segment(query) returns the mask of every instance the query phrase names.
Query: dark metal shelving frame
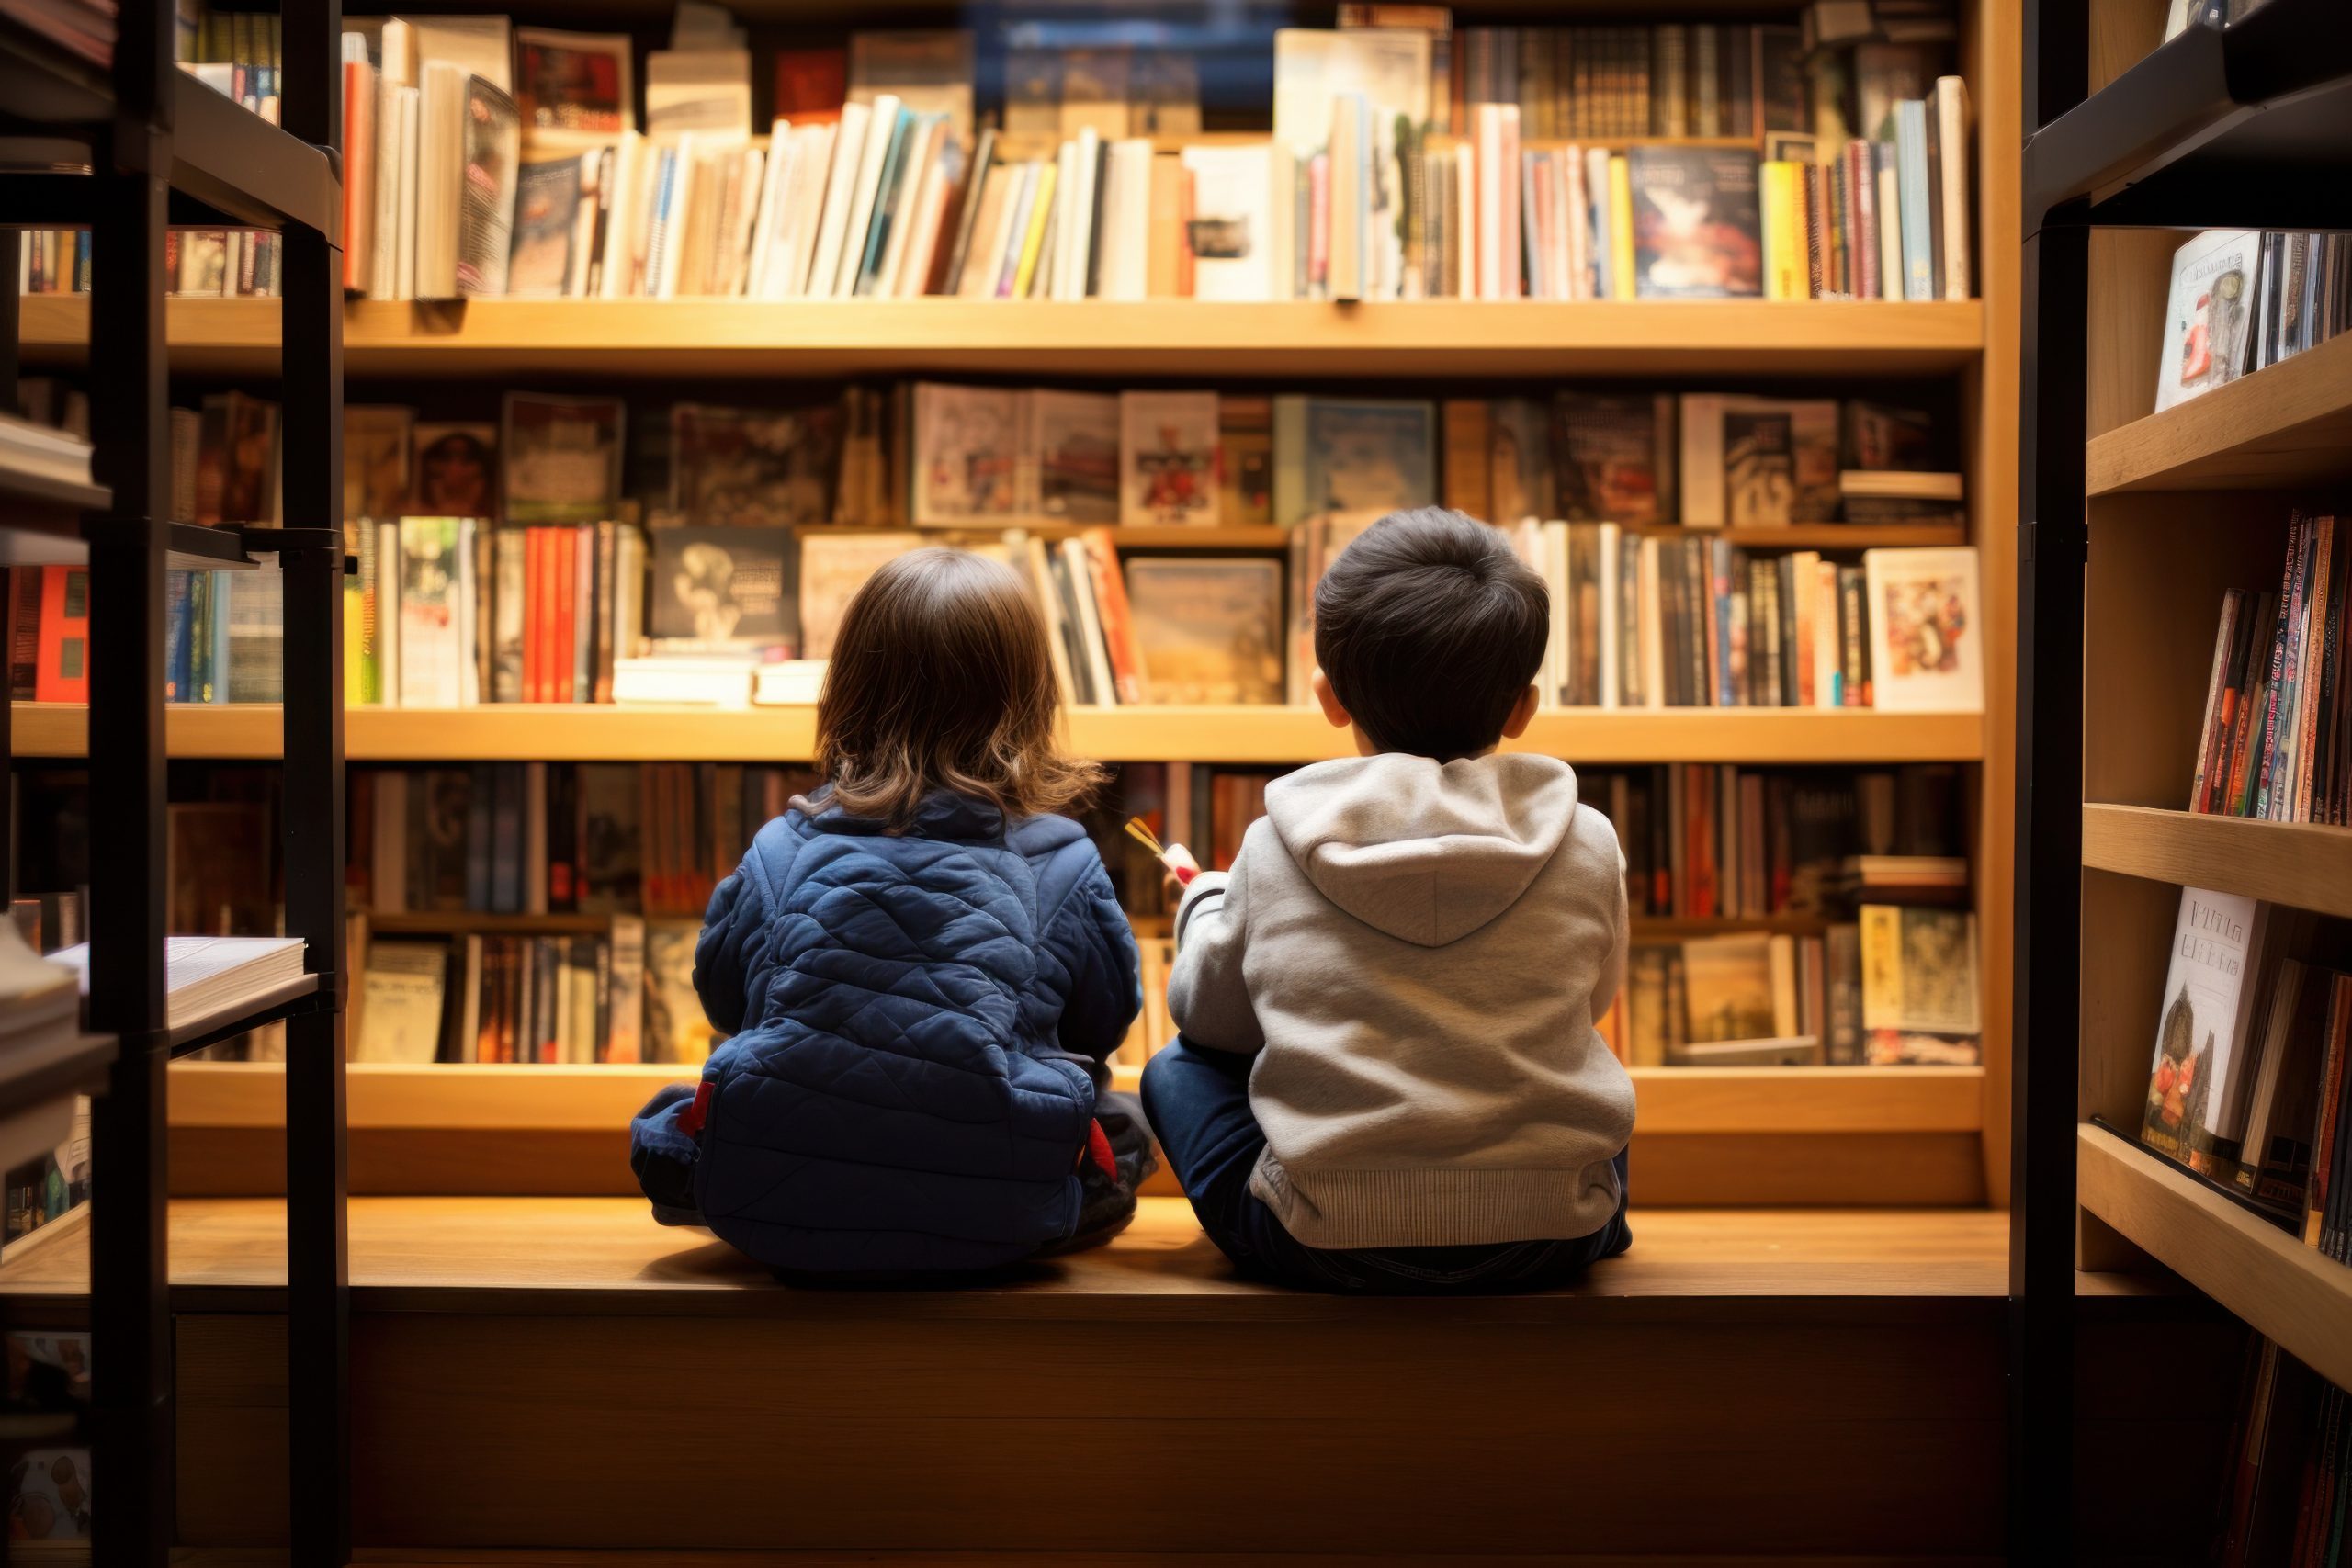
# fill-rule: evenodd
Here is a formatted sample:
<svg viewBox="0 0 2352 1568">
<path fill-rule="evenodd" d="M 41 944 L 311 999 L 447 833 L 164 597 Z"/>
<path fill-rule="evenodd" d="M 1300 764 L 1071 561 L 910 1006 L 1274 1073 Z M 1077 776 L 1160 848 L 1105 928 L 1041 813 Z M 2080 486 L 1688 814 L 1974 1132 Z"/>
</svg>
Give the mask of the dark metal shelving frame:
<svg viewBox="0 0 2352 1568">
<path fill-rule="evenodd" d="M 2088 539 L 2086 469 L 2090 233 L 2097 228 L 2331 230 L 2352 226 L 2342 177 L 2352 171 L 2352 10 L 2341 0 L 2267 0 L 2227 27 L 2201 18 L 2096 93 L 2090 93 L 2089 0 L 2026 0 L 2019 552 L 2011 1179 L 2008 1557 L 2018 1562 L 2076 1562 L 2072 1520 L 2081 953 L 2084 601 Z"/>
<path fill-rule="evenodd" d="M 93 818 L 107 825 L 91 870 L 91 1028 L 118 1037 L 121 1047 L 94 1112 L 91 1321 L 94 1333 L 95 1559 L 104 1568 L 164 1568 L 173 1543 L 175 1421 L 166 1247 L 165 1065 L 173 1055 L 266 1021 L 286 1021 L 290 1544 L 304 1568 L 348 1562 L 347 1291 L 344 1044 L 342 579 L 346 565 L 341 531 L 340 0 L 292 0 L 283 14 L 281 130 L 176 69 L 173 0 L 121 0 L 112 68 L 96 68 L 17 24 L 0 21 L 0 136 L 76 136 L 88 145 L 90 173 L 0 175 L 0 210 L 13 228 L 90 228 L 96 295 L 89 360 L 99 494 L 15 495 L 0 481 L 0 561 L 88 561 L 91 600 L 89 766 Z M 284 602 L 283 844 L 287 932 L 306 940 L 305 980 L 238 1017 L 167 1028 L 164 576 L 168 568 L 243 566 L 263 553 L 278 557 Z M 285 248 L 281 385 L 284 512 L 303 527 L 209 530 L 170 522 L 164 231 L 184 222 L 279 231 Z M 0 401 L 15 402 L 18 307 L 13 263 L 0 290 Z M 6 757 L 6 703 L 0 699 L 0 763 Z"/>
</svg>

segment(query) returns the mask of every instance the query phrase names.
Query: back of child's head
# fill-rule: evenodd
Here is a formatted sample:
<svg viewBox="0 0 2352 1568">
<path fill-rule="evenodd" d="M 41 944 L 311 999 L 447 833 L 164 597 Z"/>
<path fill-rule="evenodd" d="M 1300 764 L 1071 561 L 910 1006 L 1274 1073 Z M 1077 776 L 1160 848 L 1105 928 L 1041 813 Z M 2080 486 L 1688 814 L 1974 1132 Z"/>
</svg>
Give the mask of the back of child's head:
<svg viewBox="0 0 2352 1568">
<path fill-rule="evenodd" d="M 1057 740 L 1057 697 L 1041 619 L 1020 578 L 1005 565 L 968 552 L 930 547 L 889 560 L 859 590 L 844 611 L 818 706 L 817 761 L 833 788 L 830 806 L 903 829 L 910 825 L 925 795 L 941 789 L 992 806 L 1008 820 L 1066 809 L 1085 795 L 1102 777 L 1095 764 L 1063 756 Z"/>
<path fill-rule="evenodd" d="M 1390 513 L 1353 540 L 1327 570 L 1316 592 L 1313 620 L 1316 658 L 1340 705 L 1376 748 L 1448 760 L 1474 755 L 1496 746 L 1516 705 L 1542 665 L 1549 632 L 1549 597 L 1544 580 L 1516 557 L 1501 531 L 1452 509 L 1428 507 Z"/>
</svg>

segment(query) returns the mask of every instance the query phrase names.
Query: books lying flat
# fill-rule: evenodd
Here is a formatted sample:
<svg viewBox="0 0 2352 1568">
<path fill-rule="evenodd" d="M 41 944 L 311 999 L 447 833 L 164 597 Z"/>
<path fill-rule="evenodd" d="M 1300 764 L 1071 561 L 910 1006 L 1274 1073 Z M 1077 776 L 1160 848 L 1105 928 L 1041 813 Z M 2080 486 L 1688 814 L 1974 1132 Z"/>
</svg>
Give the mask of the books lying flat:
<svg viewBox="0 0 2352 1568">
<path fill-rule="evenodd" d="M 257 1004 L 303 977 L 305 943 L 300 938 L 246 938 L 176 936 L 165 939 L 166 1027 L 176 1031 L 212 1017 L 229 1015 Z M 53 954 L 53 961 L 77 972 L 83 995 L 88 995 L 90 947 L 86 942 Z"/>
</svg>

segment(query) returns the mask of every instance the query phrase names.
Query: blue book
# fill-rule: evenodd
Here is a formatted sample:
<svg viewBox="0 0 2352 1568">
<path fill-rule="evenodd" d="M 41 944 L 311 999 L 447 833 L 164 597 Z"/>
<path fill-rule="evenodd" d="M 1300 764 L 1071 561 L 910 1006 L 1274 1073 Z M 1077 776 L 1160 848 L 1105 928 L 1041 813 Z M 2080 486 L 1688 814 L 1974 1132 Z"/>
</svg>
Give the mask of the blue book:
<svg viewBox="0 0 2352 1568">
<path fill-rule="evenodd" d="M 1900 227 L 1905 274 L 1904 299 L 1920 301 L 1935 299 L 1929 211 L 1930 196 L 1927 152 L 1927 103 L 1923 100 L 1898 100 L 1894 114 Z"/>
<path fill-rule="evenodd" d="M 210 644 L 211 679 L 203 700 L 217 703 L 230 702 L 232 594 L 234 586 L 228 579 L 229 573 L 209 573 L 211 580 L 208 623 Z"/>
<path fill-rule="evenodd" d="M 861 296 L 870 296 L 886 250 L 892 222 L 899 203 L 901 175 L 916 116 L 900 107 L 893 119 L 878 179 L 872 217 L 870 220 L 854 292 Z"/>
</svg>

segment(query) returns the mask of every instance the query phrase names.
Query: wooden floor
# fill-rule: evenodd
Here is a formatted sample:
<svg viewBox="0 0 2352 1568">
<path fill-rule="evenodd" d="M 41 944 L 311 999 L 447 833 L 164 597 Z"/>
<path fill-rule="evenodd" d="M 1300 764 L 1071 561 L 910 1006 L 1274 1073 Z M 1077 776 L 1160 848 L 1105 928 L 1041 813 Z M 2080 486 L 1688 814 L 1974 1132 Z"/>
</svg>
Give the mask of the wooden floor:
<svg viewBox="0 0 2352 1568">
<path fill-rule="evenodd" d="M 572 1310 L 668 1314 L 826 1314 L 841 1306 L 907 1316 L 1113 1317 L 1171 1307 L 1196 1320 L 1324 1315 L 1335 1303 L 1243 1280 L 1203 1235 L 1182 1199 L 1144 1198 L 1135 1224 L 1107 1247 L 944 1291 L 818 1291 L 786 1287 L 707 1233 L 655 1225 L 641 1201 L 590 1198 L 362 1198 L 350 1201 L 350 1272 L 356 1311 Z M 1541 1296 L 1444 1303 L 1497 1313 L 1515 1300 L 1557 1314 L 1577 1303 L 1702 1303 L 1721 1299 L 1988 1301 L 2006 1294 L 2007 1215 L 1988 1211 L 1662 1211 L 1634 1213 L 1634 1246 L 1571 1289 Z M 270 1199 L 188 1199 L 171 1204 L 171 1255 L 175 1300 L 187 1310 L 273 1309 L 285 1280 L 283 1203 Z M 0 1273 L 0 1297 L 71 1297 L 86 1288 L 86 1228 L 32 1249 Z"/>
</svg>

